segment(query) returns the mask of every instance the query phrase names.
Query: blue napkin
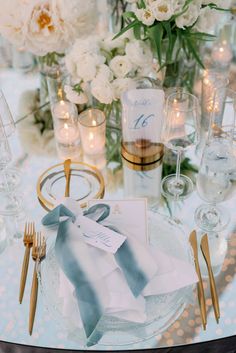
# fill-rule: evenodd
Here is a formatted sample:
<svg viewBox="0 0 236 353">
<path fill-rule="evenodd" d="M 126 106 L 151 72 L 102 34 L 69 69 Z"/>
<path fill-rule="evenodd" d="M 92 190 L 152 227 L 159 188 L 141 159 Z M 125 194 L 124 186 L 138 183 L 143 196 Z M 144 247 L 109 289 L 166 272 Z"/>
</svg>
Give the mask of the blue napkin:
<svg viewBox="0 0 236 353">
<path fill-rule="evenodd" d="M 132 237 L 128 236 L 127 239 L 118 250 L 115 255 L 103 251 L 85 243 L 82 233 L 75 223 L 81 215 L 77 215 L 63 205 L 59 205 L 52 211 L 43 218 L 42 223 L 46 226 L 53 226 L 58 225 L 57 236 L 55 246 L 55 250 L 58 261 L 63 271 L 73 285 L 87 339 L 87 346 L 91 346 L 99 341 L 102 335 L 97 327 L 101 319 L 106 312 L 107 306 L 109 288 L 106 288 L 104 278 L 105 278 L 104 269 L 98 265 L 102 262 L 107 261 L 107 267 L 106 271 L 113 271 L 119 268 L 133 296 L 137 298 L 150 280 L 153 278 L 157 271 L 157 266 L 155 260 L 146 246 L 140 243 Z M 88 210 L 84 212 L 85 216 L 99 223 L 103 223 L 109 215 L 110 211 L 110 206 L 103 204 L 96 204 Z M 120 232 L 110 224 L 105 225 L 117 232 Z"/>
</svg>

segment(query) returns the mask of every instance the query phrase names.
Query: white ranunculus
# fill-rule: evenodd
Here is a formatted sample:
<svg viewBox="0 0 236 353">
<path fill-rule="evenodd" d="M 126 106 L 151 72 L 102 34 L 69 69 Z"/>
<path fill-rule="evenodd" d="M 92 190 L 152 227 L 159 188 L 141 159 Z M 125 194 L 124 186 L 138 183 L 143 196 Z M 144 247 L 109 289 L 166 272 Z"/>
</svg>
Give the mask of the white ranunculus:
<svg viewBox="0 0 236 353">
<path fill-rule="evenodd" d="M 110 68 L 105 64 L 103 64 L 98 67 L 97 72 L 96 78 L 105 79 L 103 80 L 108 80 L 109 82 L 113 80 L 113 74 Z"/>
<path fill-rule="evenodd" d="M 177 14 L 182 12 L 183 10 L 183 8 L 186 2 L 186 0 L 176 0 L 176 2 L 175 0 L 173 4 L 174 8 L 174 13 Z"/>
<path fill-rule="evenodd" d="M 172 6 L 172 1 L 168 0 L 155 0 L 150 4 L 150 8 L 152 9 L 153 14 L 158 21 L 165 21 L 170 19 L 174 13 L 173 4 Z"/>
<path fill-rule="evenodd" d="M 209 32 L 214 28 L 215 24 L 215 19 L 216 19 L 214 15 L 216 14 L 217 16 L 218 12 L 217 10 L 210 9 L 209 7 L 205 7 L 200 10 L 200 14 L 198 19 L 194 27 L 194 29 L 198 31 L 199 32 Z"/>
<path fill-rule="evenodd" d="M 107 104 L 111 104 L 115 97 L 114 98 L 114 93 L 112 84 L 107 80 L 102 79 L 98 78 L 96 78 L 91 81 L 91 92 L 94 97 L 101 103 Z"/>
<path fill-rule="evenodd" d="M 0 4 L 2 16 L 0 18 L 0 33 L 16 46 L 21 47 L 37 55 L 42 56 L 52 52 L 64 52 L 67 47 L 73 42 L 76 37 L 92 31 L 96 25 L 96 0 L 90 0 L 85 2 L 82 0 L 72 0 L 68 1 L 64 0 L 12 0 L 10 1 L 0 0 Z"/>
<path fill-rule="evenodd" d="M 68 85 L 65 85 L 64 89 L 66 94 L 66 98 L 71 102 L 75 104 L 86 104 L 88 102 L 88 98 L 86 94 L 83 92 L 81 92 L 79 93 L 72 89 L 74 88 Z"/>
<path fill-rule="evenodd" d="M 130 78 L 118 78 L 113 81 L 113 86 L 115 99 L 120 99 L 122 94 L 123 93 L 128 90 L 131 89 L 135 88 L 135 82 Z"/>
<path fill-rule="evenodd" d="M 153 56 L 150 46 L 147 43 L 140 40 L 134 40 L 126 44 L 125 52 L 129 59 L 133 64 L 137 66 L 150 65 L 152 64 Z"/>
<path fill-rule="evenodd" d="M 200 13 L 200 7 L 199 3 L 196 2 L 196 0 L 194 1 L 193 2 L 189 4 L 187 11 L 185 11 L 182 15 L 178 16 L 175 20 L 176 24 L 177 27 L 182 28 L 192 26 L 197 20 Z"/>
<path fill-rule="evenodd" d="M 132 64 L 127 55 L 122 55 L 124 56 L 119 55 L 117 56 L 116 56 L 111 60 L 109 65 L 114 74 L 117 78 L 122 78 L 126 76 L 131 71 L 133 67 Z"/>
<path fill-rule="evenodd" d="M 150 26 L 154 23 L 155 19 L 152 9 L 149 7 L 148 7 L 144 9 L 136 9 L 135 12 L 136 17 L 144 24 L 148 26 Z"/>
</svg>

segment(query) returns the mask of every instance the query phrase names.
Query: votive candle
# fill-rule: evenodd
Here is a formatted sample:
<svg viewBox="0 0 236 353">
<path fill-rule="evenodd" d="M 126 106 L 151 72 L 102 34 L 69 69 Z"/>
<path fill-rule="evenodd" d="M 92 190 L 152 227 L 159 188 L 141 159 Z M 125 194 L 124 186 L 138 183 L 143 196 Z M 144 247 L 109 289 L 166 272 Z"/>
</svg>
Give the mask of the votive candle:
<svg viewBox="0 0 236 353">
<path fill-rule="evenodd" d="M 98 109 L 87 109 L 79 115 L 79 127 L 82 146 L 83 152 L 88 155 L 97 155 L 103 153 L 105 148 L 105 137 L 106 121 L 104 112 Z"/>
</svg>

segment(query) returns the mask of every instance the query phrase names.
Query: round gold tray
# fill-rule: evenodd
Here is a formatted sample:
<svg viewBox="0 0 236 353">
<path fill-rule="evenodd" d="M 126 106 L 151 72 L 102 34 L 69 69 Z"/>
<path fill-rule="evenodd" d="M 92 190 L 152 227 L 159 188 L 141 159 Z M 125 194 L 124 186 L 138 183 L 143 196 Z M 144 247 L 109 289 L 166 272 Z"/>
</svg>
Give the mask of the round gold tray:
<svg viewBox="0 0 236 353">
<path fill-rule="evenodd" d="M 88 164 L 81 162 L 71 162 L 70 194 L 71 198 L 77 201 L 82 208 L 86 207 L 89 200 L 94 199 L 102 199 L 105 191 L 105 186 L 103 177 L 97 168 Z M 48 211 L 52 210 L 56 204 L 64 195 L 66 180 L 64 172 L 64 163 L 59 163 L 47 169 L 39 178 L 37 182 L 37 196 L 42 207 Z"/>
</svg>

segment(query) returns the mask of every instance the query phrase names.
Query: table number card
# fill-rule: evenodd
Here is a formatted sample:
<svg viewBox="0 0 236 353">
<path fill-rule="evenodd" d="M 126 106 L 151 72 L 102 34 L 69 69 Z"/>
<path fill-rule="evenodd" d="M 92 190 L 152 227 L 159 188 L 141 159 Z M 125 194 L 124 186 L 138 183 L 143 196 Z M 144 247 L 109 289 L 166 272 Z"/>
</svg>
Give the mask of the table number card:
<svg viewBox="0 0 236 353">
<path fill-rule="evenodd" d="M 160 142 L 161 136 L 161 131 L 163 115 L 164 99 L 164 91 L 160 89 L 134 89 L 127 91 L 123 94 L 121 99 L 122 103 L 122 127 L 123 141 L 127 141 L 130 142 L 145 138 L 145 139 L 155 143 Z"/>
<path fill-rule="evenodd" d="M 146 243 L 148 242 L 147 219 L 147 204 L 146 199 L 128 199 L 126 200 L 93 200 L 89 201 L 89 206 L 92 206 L 96 204 L 105 204 L 110 206 L 110 213 L 106 220 L 119 228 L 120 227 L 125 230 L 130 234 L 140 240 L 141 242 Z"/>
</svg>

